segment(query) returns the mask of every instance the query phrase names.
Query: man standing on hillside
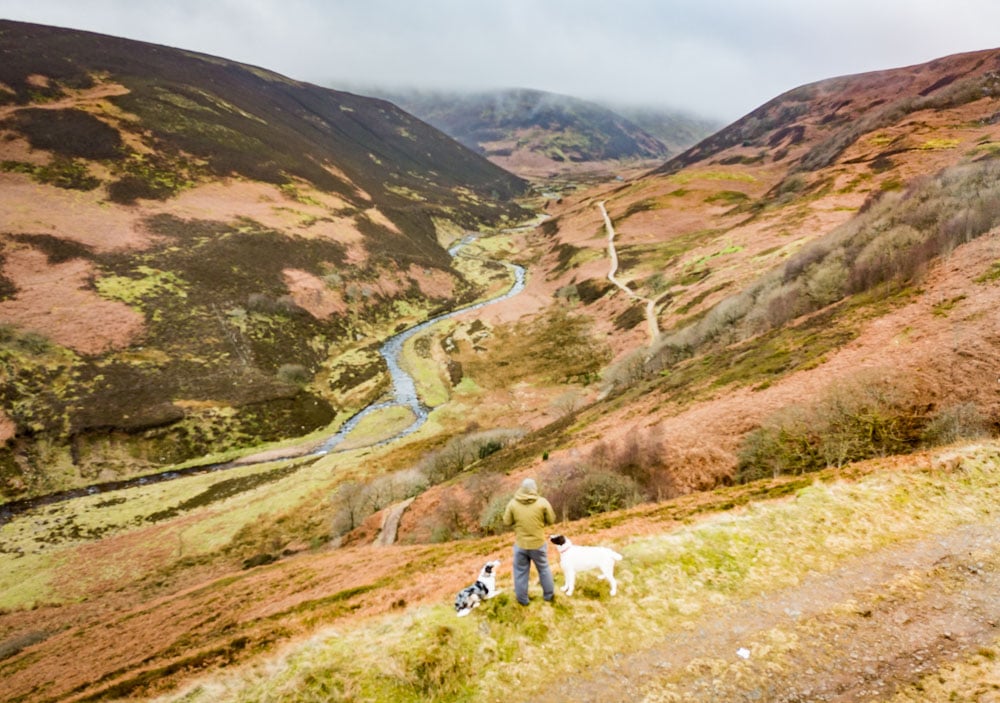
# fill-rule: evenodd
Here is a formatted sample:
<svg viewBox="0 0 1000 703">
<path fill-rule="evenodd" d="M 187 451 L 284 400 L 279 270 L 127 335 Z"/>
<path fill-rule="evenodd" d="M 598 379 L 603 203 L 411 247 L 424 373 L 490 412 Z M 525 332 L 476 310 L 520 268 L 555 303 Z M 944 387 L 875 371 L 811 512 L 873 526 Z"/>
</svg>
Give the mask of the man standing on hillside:
<svg viewBox="0 0 1000 703">
<path fill-rule="evenodd" d="M 504 525 L 515 527 L 515 542 L 513 548 L 513 568 L 515 595 L 518 602 L 525 607 L 529 603 L 528 590 L 531 562 L 535 564 L 543 591 L 544 601 L 552 601 L 554 597 L 554 582 L 547 558 L 547 544 L 544 533 L 545 526 L 555 524 L 555 513 L 549 501 L 538 494 L 536 482 L 530 478 L 525 478 L 515 495 L 507 505 L 503 518 Z"/>
</svg>

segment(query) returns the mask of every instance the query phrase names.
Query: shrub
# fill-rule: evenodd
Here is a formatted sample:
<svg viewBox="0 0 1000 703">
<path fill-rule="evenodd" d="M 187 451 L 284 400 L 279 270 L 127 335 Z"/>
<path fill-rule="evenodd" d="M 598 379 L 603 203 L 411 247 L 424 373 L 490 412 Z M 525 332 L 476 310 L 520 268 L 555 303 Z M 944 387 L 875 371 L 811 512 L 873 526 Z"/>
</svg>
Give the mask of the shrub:
<svg viewBox="0 0 1000 703">
<path fill-rule="evenodd" d="M 481 511 L 479 521 L 479 526 L 485 534 L 492 535 L 500 534 L 509 529 L 503 524 L 502 519 L 507 505 L 514 495 L 514 493 L 503 493 L 494 496 L 490 499 L 485 508 Z"/>
<path fill-rule="evenodd" d="M 841 257 L 828 257 L 822 263 L 817 265 L 811 270 L 806 282 L 806 289 L 813 308 L 819 309 L 842 298 L 846 290 L 848 271 Z"/>
<path fill-rule="evenodd" d="M 467 523 L 466 516 L 468 512 L 468 506 L 457 496 L 453 493 L 448 493 L 442 499 L 430 522 L 431 536 L 431 541 L 437 543 L 461 538 L 467 534 Z"/>
<path fill-rule="evenodd" d="M 827 465 L 837 466 L 871 457 L 895 454 L 907 451 L 916 445 L 925 419 L 915 388 L 900 377 L 884 377 L 878 371 L 860 374 L 846 383 L 835 385 L 819 403 L 816 420 L 823 431 L 821 444 L 823 457 Z"/>
<path fill-rule="evenodd" d="M 922 443 L 926 446 L 946 445 L 963 440 L 977 439 L 988 435 L 988 425 L 975 403 L 969 402 L 955 405 L 942 409 L 933 415 L 921 433 Z"/>
<path fill-rule="evenodd" d="M 737 480 L 743 482 L 786 474 L 799 474 L 870 458 L 909 451 L 919 443 L 925 419 L 917 387 L 900 376 L 887 375 L 880 370 L 861 373 L 828 389 L 824 396 L 811 405 L 791 406 L 780 410 L 744 438 L 738 455 Z"/>
<path fill-rule="evenodd" d="M 767 478 L 775 478 L 784 474 L 797 474 L 818 470 L 824 467 L 819 448 L 820 440 L 811 422 L 812 417 L 803 407 L 785 408 L 774 415 L 761 427 L 751 432 L 744 439 L 739 450 L 736 479 L 742 483 Z"/>
<path fill-rule="evenodd" d="M 309 381 L 311 377 L 307 368 L 299 364 L 282 364 L 277 373 L 277 376 L 282 382 L 295 385 L 302 386 L 306 385 Z"/>
<path fill-rule="evenodd" d="M 331 527 L 331 533 L 335 536 L 341 536 L 358 527 L 366 517 L 372 513 L 369 497 L 366 493 L 364 484 L 356 481 L 346 481 L 339 486 L 332 499 L 333 503 L 333 517 Z"/>
<path fill-rule="evenodd" d="M 524 431 L 519 429 L 496 429 L 459 436 L 452 438 L 443 448 L 428 455 L 420 462 L 419 467 L 433 484 L 441 483 L 454 477 L 474 462 L 499 451 L 524 435 Z"/>
<path fill-rule="evenodd" d="M 610 472 L 596 472 L 587 475 L 581 482 L 578 502 L 569 511 L 570 519 L 576 519 L 634 506 L 640 502 L 642 498 L 639 488 L 635 481 L 627 476 Z"/>
<path fill-rule="evenodd" d="M 553 486 L 547 492 L 547 497 L 560 520 L 574 520 L 636 505 L 642 500 L 642 494 L 634 479 L 605 470 L 592 471 L 582 465 L 562 465 L 549 474 L 547 481 Z"/>
<path fill-rule="evenodd" d="M 418 470 L 412 469 L 379 476 L 370 482 L 348 481 L 341 484 L 332 498 L 333 512 L 331 531 L 334 536 L 341 536 L 361 525 L 365 518 L 395 503 L 417 495 L 427 488 L 427 477 Z"/>
<path fill-rule="evenodd" d="M 478 458 L 483 459 L 490 455 L 499 451 L 503 448 L 503 444 L 499 440 L 491 439 L 480 445 L 478 449 Z"/>
<path fill-rule="evenodd" d="M 602 380 L 606 389 L 610 390 L 632 386 L 646 376 L 646 353 L 645 349 L 636 349 L 604 368 L 602 372 Z"/>
</svg>

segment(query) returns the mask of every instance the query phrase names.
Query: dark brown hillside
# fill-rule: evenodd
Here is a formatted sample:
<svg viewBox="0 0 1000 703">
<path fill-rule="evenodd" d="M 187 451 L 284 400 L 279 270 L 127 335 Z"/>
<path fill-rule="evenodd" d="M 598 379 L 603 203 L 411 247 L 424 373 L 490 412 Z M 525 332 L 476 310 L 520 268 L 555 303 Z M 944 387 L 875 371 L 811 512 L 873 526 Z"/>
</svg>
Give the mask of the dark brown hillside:
<svg viewBox="0 0 1000 703">
<path fill-rule="evenodd" d="M 414 217 L 412 201 L 392 189 L 410 187 L 433 196 L 444 207 L 457 205 L 454 188 L 468 188 L 486 200 L 508 199 L 525 189 L 522 182 L 387 103 L 294 81 L 265 70 L 179 50 L 90 33 L 4 21 L 0 25 L 0 82 L 9 89 L 0 102 L 10 105 L 46 104 L 67 97 L 67 91 L 93 89 L 97 84 L 121 83 L 128 91 L 109 100 L 139 118 L 138 124 L 161 156 L 200 158 L 210 173 L 218 177 L 235 175 L 280 185 L 298 177 L 325 191 L 339 194 L 355 207 L 363 207 L 374 197 L 395 223 L 433 242 L 433 230 L 427 221 Z M 120 148 L 120 137 L 104 127 L 103 144 L 97 144 L 95 119 L 73 111 L 58 111 L 46 120 L 44 110 L 20 110 L 7 125 L 26 136 L 34 149 L 53 148 L 61 156 L 127 160 L 129 154 Z M 497 215 L 504 209 L 484 203 L 480 210 L 465 217 Z"/>
<path fill-rule="evenodd" d="M 338 372 L 337 357 L 374 344 L 397 327 L 482 294 L 482 285 L 453 269 L 445 247 L 464 231 L 513 223 L 526 215 L 512 200 L 527 184 L 389 103 L 334 91 L 224 59 L 86 32 L 0 20 L 0 408 L 0 497 L 14 497 L 117 477 L 220 451 L 308 433 L 359 407 L 380 391 L 383 370 L 365 362 L 362 369 Z"/>
<path fill-rule="evenodd" d="M 707 162 L 730 149 L 741 154 L 723 159 L 719 163 L 737 163 L 754 159 L 784 163 L 796 170 L 814 171 L 829 165 L 864 134 L 896 124 L 909 115 L 924 110 L 945 110 L 996 95 L 1000 87 L 1000 58 L 996 51 L 989 50 L 946 57 L 926 64 L 828 79 L 799 87 L 782 94 L 664 164 L 655 173 L 674 173 L 687 166 Z"/>
</svg>

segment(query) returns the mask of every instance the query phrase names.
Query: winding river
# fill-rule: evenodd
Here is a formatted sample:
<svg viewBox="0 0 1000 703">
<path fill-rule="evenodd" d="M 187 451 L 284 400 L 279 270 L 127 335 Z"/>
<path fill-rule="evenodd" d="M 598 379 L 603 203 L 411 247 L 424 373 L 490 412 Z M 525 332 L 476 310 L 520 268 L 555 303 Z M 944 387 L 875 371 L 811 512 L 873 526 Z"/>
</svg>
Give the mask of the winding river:
<svg viewBox="0 0 1000 703">
<path fill-rule="evenodd" d="M 470 305 L 439 315 L 391 337 L 378 350 L 388 366 L 392 384 L 392 396 L 390 400 L 370 405 L 349 419 L 336 434 L 322 444 L 315 454 L 325 454 L 333 450 L 366 416 L 389 407 L 402 406 L 410 409 L 416 419 L 411 425 L 389 438 L 382 440 L 380 444 L 389 442 L 412 433 L 426 422 L 429 410 L 419 399 L 413 377 L 400 366 L 400 359 L 403 347 L 407 341 L 429 327 L 452 317 L 509 299 L 523 291 L 526 283 L 525 269 L 518 265 L 502 262 L 514 275 L 514 283 L 508 291 L 496 297 Z M 468 241 L 468 237 L 464 242 L 449 250 L 453 257 Z"/>
<path fill-rule="evenodd" d="M 243 460 L 187 467 L 133 478 L 96 484 L 13 501 L 0 505 L 0 527 L 17 515 L 35 508 L 80 497 L 178 479 L 183 477 L 280 460 L 304 459 L 315 458 L 337 451 L 337 447 L 367 415 L 390 407 L 401 406 L 410 409 L 415 419 L 409 426 L 392 436 L 381 440 L 378 444 L 385 444 L 415 432 L 427 421 L 429 410 L 420 400 L 413 377 L 401 367 L 400 362 L 403 346 L 408 340 L 435 324 L 455 316 L 507 300 L 523 291 L 526 284 L 526 273 L 522 266 L 500 261 L 513 274 L 514 283 L 508 291 L 493 298 L 465 306 L 434 317 L 394 335 L 385 341 L 379 350 L 387 365 L 391 377 L 392 391 L 390 399 L 367 406 L 350 418 L 331 436 L 310 453 L 294 454 L 277 459 L 273 457 L 255 462 Z M 466 246 L 477 239 L 477 235 L 469 235 L 448 250 L 453 258 Z"/>
</svg>

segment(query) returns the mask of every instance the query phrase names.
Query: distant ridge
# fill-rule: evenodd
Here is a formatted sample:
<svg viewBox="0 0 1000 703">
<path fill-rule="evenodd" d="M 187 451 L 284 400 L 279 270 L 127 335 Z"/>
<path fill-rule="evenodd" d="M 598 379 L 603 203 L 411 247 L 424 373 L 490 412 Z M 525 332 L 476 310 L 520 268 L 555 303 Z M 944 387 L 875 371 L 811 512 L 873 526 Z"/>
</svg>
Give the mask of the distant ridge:
<svg viewBox="0 0 1000 703">
<path fill-rule="evenodd" d="M 580 99 L 536 90 L 511 89 L 473 93 L 425 92 L 420 91 L 387 93 L 381 95 L 509 170 L 525 174 L 579 170 L 600 163 L 659 160 L 668 157 L 669 150 L 665 143 L 631 119 L 607 107 Z M 706 134 L 698 125 L 690 124 L 684 127 L 694 131 L 696 139 L 675 133 L 675 141 L 687 146 Z M 654 113 L 646 113 L 644 117 L 654 123 Z M 668 123 L 660 116 L 658 127 L 662 128 Z"/>
</svg>

